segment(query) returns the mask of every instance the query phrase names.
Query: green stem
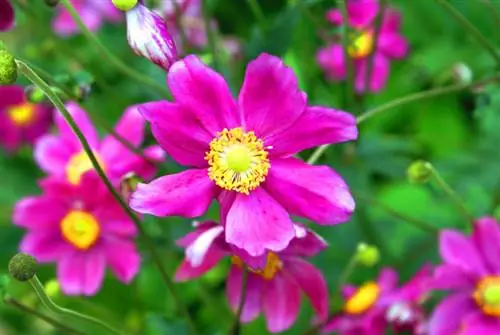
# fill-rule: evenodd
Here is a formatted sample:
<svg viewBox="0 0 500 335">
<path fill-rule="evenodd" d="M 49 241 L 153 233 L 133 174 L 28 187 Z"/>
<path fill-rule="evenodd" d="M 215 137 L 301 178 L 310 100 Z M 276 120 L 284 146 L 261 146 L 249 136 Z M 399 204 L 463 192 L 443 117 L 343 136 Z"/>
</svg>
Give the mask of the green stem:
<svg viewBox="0 0 500 335">
<path fill-rule="evenodd" d="M 29 282 L 33 288 L 36 294 L 44 306 L 49 310 L 54 313 L 59 315 L 64 316 L 70 317 L 76 320 L 80 320 L 84 322 L 93 324 L 103 328 L 107 330 L 111 333 L 120 335 L 122 333 L 106 323 L 101 320 L 85 314 L 79 313 L 75 311 L 61 307 L 54 303 L 46 293 L 44 289 L 42 284 L 36 275 L 33 278 L 29 279 Z"/>
<path fill-rule="evenodd" d="M 207 34 L 208 44 L 213 60 L 213 66 L 216 71 L 221 72 L 221 67 L 220 54 L 217 49 L 217 44 L 215 31 L 211 21 L 209 9 L 209 0 L 202 0 L 202 12 L 205 28 Z"/>
<path fill-rule="evenodd" d="M 248 282 L 249 272 L 248 268 L 245 265 L 242 270 L 242 280 L 241 287 L 240 300 L 235 314 L 235 318 L 234 325 L 230 334 L 235 335 L 239 335 L 240 333 L 240 328 L 241 326 L 240 321 L 241 315 L 243 311 L 246 300 L 247 290 L 247 286 Z"/>
<path fill-rule="evenodd" d="M 497 64 L 497 67 L 500 67 L 500 55 L 496 49 L 484 35 L 461 13 L 447 0 L 434 0 L 439 4 L 469 33 L 488 51 L 495 60 Z"/>
<path fill-rule="evenodd" d="M 487 8 L 490 12 L 493 18 L 496 22 L 497 27 L 499 27 L 500 25 L 500 13 L 496 6 L 493 4 L 491 0 L 483 0 L 482 2 Z"/>
<path fill-rule="evenodd" d="M 145 85 L 156 91 L 160 96 L 169 97 L 170 93 L 166 88 L 148 77 L 134 70 L 111 53 L 92 32 L 90 32 L 81 19 L 79 15 L 69 0 L 61 0 L 61 3 L 69 13 L 83 34 L 102 56 L 107 59 L 107 61 L 119 71 L 128 76 L 136 81 Z"/>
<path fill-rule="evenodd" d="M 344 58 L 347 68 L 346 81 L 347 85 L 346 96 L 346 110 L 353 105 L 355 92 L 354 85 L 354 67 L 353 60 L 350 55 L 348 51 L 349 47 L 351 43 L 350 38 L 350 32 L 348 24 L 344 23 L 342 26 L 342 42 L 343 48 Z M 339 6 L 342 13 L 342 16 L 346 21 L 348 16 L 347 7 L 347 0 L 336 0 Z"/>
<path fill-rule="evenodd" d="M 104 183 L 107 188 L 133 222 L 139 231 L 140 235 L 160 273 L 163 280 L 175 301 L 180 311 L 184 317 L 192 334 L 197 334 L 196 330 L 189 314 L 175 288 L 173 280 L 171 279 L 162 263 L 161 258 L 155 248 L 154 243 L 146 233 L 139 218 L 130 208 L 120 195 L 115 189 L 98 162 L 88 142 L 69 112 L 68 112 L 63 103 L 47 84 L 26 64 L 18 60 L 16 62 L 18 66 L 18 70 L 28 79 L 42 90 L 53 104 L 61 113 L 70 127 L 76 135 L 82 145 L 83 149 L 88 156 L 95 170 Z"/>
<path fill-rule="evenodd" d="M 262 31 L 266 31 L 266 20 L 262 10 L 257 0 L 247 0 L 247 2 L 254 16 L 257 20 L 259 24 Z"/>
</svg>

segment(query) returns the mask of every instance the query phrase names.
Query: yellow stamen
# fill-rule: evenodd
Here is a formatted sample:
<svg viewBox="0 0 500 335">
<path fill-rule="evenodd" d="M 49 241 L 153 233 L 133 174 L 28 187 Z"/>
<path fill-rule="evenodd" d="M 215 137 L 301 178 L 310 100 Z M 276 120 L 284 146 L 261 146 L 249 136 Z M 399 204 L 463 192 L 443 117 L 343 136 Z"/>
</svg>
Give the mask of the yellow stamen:
<svg viewBox="0 0 500 335">
<path fill-rule="evenodd" d="M 89 213 L 82 211 L 72 211 L 64 217 L 60 224 L 63 237 L 70 243 L 77 248 L 81 250 L 87 250 L 97 241 L 100 235 L 100 226 L 94 216 Z"/>
<path fill-rule="evenodd" d="M 474 300 L 484 313 L 490 316 L 496 317 L 500 317 L 500 276 L 487 276 L 482 279 L 478 284 L 473 294 Z"/>
<path fill-rule="evenodd" d="M 7 113 L 9 117 L 16 125 L 20 126 L 24 126 L 30 124 L 34 120 L 35 114 L 35 105 L 30 103 L 23 103 L 23 104 L 12 106 L 7 109 Z"/>
<path fill-rule="evenodd" d="M 367 282 L 359 288 L 354 295 L 347 300 L 345 304 L 344 309 L 348 314 L 357 315 L 361 314 L 365 312 L 373 306 L 377 301 L 379 297 L 380 293 L 380 288 L 378 284 L 374 282 Z"/>
<path fill-rule="evenodd" d="M 82 175 L 89 171 L 93 169 L 93 165 L 88 156 L 84 151 L 82 151 L 72 156 L 68 163 L 66 167 L 66 174 L 68 179 L 72 184 L 77 185 L 80 183 Z M 101 168 L 105 169 L 105 167 L 102 160 L 97 153 L 94 153 Z"/>
<path fill-rule="evenodd" d="M 374 45 L 374 40 L 372 32 L 360 32 L 355 35 L 351 44 L 348 48 L 349 55 L 353 58 L 362 58 L 366 57 L 372 53 Z"/>
<path fill-rule="evenodd" d="M 270 165 L 267 151 L 265 150 L 263 141 L 255 136 L 254 132 L 245 132 L 240 128 L 234 128 L 230 130 L 225 129 L 217 134 L 217 137 L 210 142 L 210 151 L 206 153 L 205 159 L 209 162 L 209 178 L 215 182 L 221 188 L 246 194 L 258 187 L 266 178 Z"/>
<path fill-rule="evenodd" d="M 257 274 L 267 280 L 271 280 L 275 276 L 277 272 L 281 270 L 283 266 L 283 263 L 277 254 L 270 251 L 267 255 L 267 260 L 264 269 L 255 269 L 249 268 L 250 272 Z M 237 256 L 233 256 L 231 258 L 233 263 L 242 269 L 245 263 Z"/>
</svg>

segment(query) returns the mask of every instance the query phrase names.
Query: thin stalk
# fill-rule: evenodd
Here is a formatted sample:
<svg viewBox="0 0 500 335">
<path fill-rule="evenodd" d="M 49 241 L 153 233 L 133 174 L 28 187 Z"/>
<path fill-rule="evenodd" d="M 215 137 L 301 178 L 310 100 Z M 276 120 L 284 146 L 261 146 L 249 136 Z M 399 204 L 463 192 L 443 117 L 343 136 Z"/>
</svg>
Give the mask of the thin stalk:
<svg viewBox="0 0 500 335">
<path fill-rule="evenodd" d="M 354 84 L 354 67 L 353 60 L 350 55 L 348 51 L 350 44 L 351 44 L 350 37 L 349 25 L 345 23 L 342 26 L 342 41 L 344 57 L 347 69 L 346 80 L 347 85 L 346 96 L 346 108 L 351 107 L 355 93 Z M 347 0 L 336 0 L 339 5 L 343 18 L 348 18 L 347 5 Z"/>
<path fill-rule="evenodd" d="M 213 61 L 213 66 L 216 71 L 221 72 L 221 67 L 220 55 L 217 49 L 217 43 L 216 39 L 217 39 L 213 25 L 211 24 L 211 20 L 209 10 L 209 0 L 202 0 L 202 12 L 205 28 L 207 34 L 208 44 Z"/>
<path fill-rule="evenodd" d="M 500 26 L 500 13 L 497 8 L 492 2 L 491 0 L 483 0 L 482 2 L 487 8 L 490 12 L 496 22 L 497 26 Z"/>
<path fill-rule="evenodd" d="M 185 52 L 191 48 L 191 46 L 188 38 L 187 37 L 182 20 L 182 16 L 183 14 L 182 9 L 177 0 L 171 0 L 173 4 L 174 8 L 174 16 L 175 24 L 179 33 L 184 52 Z"/>
<path fill-rule="evenodd" d="M 134 70 L 111 53 L 93 33 L 89 31 L 81 19 L 79 15 L 69 0 L 61 0 L 61 5 L 64 6 L 83 34 L 101 55 L 114 67 L 125 75 L 128 76 L 136 81 L 145 85 L 156 91 L 161 96 L 166 97 L 170 96 L 170 92 L 163 86 L 146 76 Z"/>
<path fill-rule="evenodd" d="M 247 2 L 255 18 L 256 18 L 259 25 L 262 31 L 266 31 L 266 20 L 263 12 L 257 0 L 247 0 Z"/>
<path fill-rule="evenodd" d="M 491 55 L 495 60 L 497 64 L 497 67 L 500 67 L 500 54 L 495 47 L 470 21 L 447 0 L 435 0 L 438 4 L 442 6 L 463 28 L 475 38 Z"/>
<path fill-rule="evenodd" d="M 247 267 L 245 266 L 244 265 L 242 272 L 242 280 L 241 287 L 240 300 L 235 314 L 235 318 L 234 325 L 230 334 L 235 335 L 239 335 L 241 326 L 240 321 L 241 315 L 243 311 L 245 305 L 247 292 L 247 288 L 249 272 Z"/>
<path fill-rule="evenodd" d="M 133 222 L 137 228 L 143 241 L 149 252 L 153 261 L 159 270 L 163 280 L 175 301 L 177 306 L 184 317 L 192 334 L 197 333 L 192 320 L 187 310 L 175 289 L 174 282 L 168 274 L 164 266 L 151 238 L 146 233 L 139 218 L 130 208 L 110 182 L 97 160 L 87 140 L 62 102 L 57 95 L 52 90 L 49 85 L 45 82 L 26 64 L 21 61 L 17 60 L 18 69 L 25 77 L 42 90 L 53 104 L 61 113 L 74 133 L 77 137 L 82 145 L 83 149 L 88 156 L 95 170 L 107 188 Z"/>
</svg>

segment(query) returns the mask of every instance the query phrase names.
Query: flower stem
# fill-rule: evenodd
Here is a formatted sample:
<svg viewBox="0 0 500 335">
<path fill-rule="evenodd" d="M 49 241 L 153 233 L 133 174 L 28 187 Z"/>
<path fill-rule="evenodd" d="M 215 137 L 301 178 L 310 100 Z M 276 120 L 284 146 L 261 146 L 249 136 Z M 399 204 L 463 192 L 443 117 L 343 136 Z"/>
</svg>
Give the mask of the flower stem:
<svg viewBox="0 0 500 335">
<path fill-rule="evenodd" d="M 350 107 L 354 101 L 355 92 L 354 83 L 354 67 L 353 60 L 350 55 L 348 51 L 351 42 L 350 39 L 350 31 L 349 26 L 347 22 L 348 21 L 347 0 L 337 0 L 337 3 L 340 8 L 344 22 L 342 26 L 342 41 L 344 57 L 345 63 L 347 68 L 346 81 L 347 88 L 345 93 L 346 95 L 346 107 Z"/>
<path fill-rule="evenodd" d="M 207 36 L 209 49 L 213 59 L 213 66 L 215 70 L 219 72 L 222 70 L 221 68 L 220 54 L 217 49 L 217 40 L 216 42 L 217 37 L 215 33 L 214 27 L 212 26 L 211 21 L 209 9 L 209 0 L 202 0 L 202 13 L 206 32 Z"/>
<path fill-rule="evenodd" d="M 154 245 L 154 243 L 146 233 L 137 215 L 133 212 L 114 187 L 99 164 L 88 142 L 76 123 L 59 98 L 52 90 L 48 84 L 44 81 L 26 64 L 21 61 L 17 60 L 18 69 L 25 77 L 42 90 L 53 104 L 61 113 L 79 140 L 82 145 L 83 149 L 88 156 L 95 170 L 104 183 L 107 188 L 133 222 L 139 231 L 140 235 L 160 273 L 163 280 L 171 294 L 178 308 L 184 317 L 191 333 L 195 334 L 197 333 L 192 320 L 186 308 L 176 290 L 173 280 L 168 274 Z"/>
<path fill-rule="evenodd" d="M 76 320 L 79 320 L 99 326 L 107 330 L 111 333 L 120 335 L 122 333 L 106 323 L 101 320 L 88 315 L 79 313 L 75 311 L 61 307 L 54 303 L 46 293 L 40 281 L 36 275 L 33 278 L 29 279 L 29 282 L 33 288 L 36 294 L 44 306 L 49 310 L 54 313 L 59 315 L 64 316 L 70 317 Z"/>
<path fill-rule="evenodd" d="M 245 305 L 246 299 L 248 282 L 249 272 L 248 268 L 245 265 L 242 270 L 242 277 L 241 288 L 240 299 L 235 316 L 234 326 L 232 328 L 232 332 L 231 330 L 230 334 L 235 335 L 239 335 L 240 333 L 240 319 Z"/>
<path fill-rule="evenodd" d="M 146 76 L 134 70 L 129 66 L 124 63 L 110 52 L 92 32 L 88 30 L 75 9 L 69 0 L 61 0 L 61 3 L 69 13 L 72 18 L 76 23 L 79 28 L 84 35 L 100 54 L 102 56 L 107 59 L 107 61 L 119 71 L 128 76 L 136 81 L 145 85 L 156 91 L 161 96 L 166 97 L 170 96 L 170 92 L 163 86 Z"/>
</svg>

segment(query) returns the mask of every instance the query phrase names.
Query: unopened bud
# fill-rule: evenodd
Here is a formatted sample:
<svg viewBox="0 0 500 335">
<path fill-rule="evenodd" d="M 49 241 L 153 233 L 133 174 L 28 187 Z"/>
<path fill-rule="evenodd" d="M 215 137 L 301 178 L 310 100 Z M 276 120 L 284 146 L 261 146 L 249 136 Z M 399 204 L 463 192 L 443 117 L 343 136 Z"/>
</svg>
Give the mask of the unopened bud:
<svg viewBox="0 0 500 335">
<path fill-rule="evenodd" d="M 10 275 L 15 279 L 19 281 L 26 281 L 30 279 L 35 275 L 38 268 L 38 264 L 35 258 L 30 255 L 22 253 L 17 253 L 19 254 L 14 255 L 9 262 L 8 269 Z"/>
<path fill-rule="evenodd" d="M 60 2 L 60 0 L 44 0 L 45 4 L 50 7 L 56 7 Z"/>
<path fill-rule="evenodd" d="M 17 79 L 18 72 L 17 65 L 15 59 L 9 51 L 4 47 L 2 43 L 0 43 L 0 85 L 9 85 L 14 83 Z"/>
<path fill-rule="evenodd" d="M 122 179 L 120 183 L 120 190 L 122 197 L 128 201 L 132 193 L 137 189 L 137 185 L 143 181 L 142 179 L 133 173 L 127 173 Z"/>
<path fill-rule="evenodd" d="M 74 89 L 74 93 L 78 101 L 85 101 L 89 96 L 91 92 L 91 85 L 89 84 L 83 84 L 76 86 Z"/>
<path fill-rule="evenodd" d="M 47 295 L 48 296 L 53 299 L 59 296 L 61 292 L 61 288 L 59 283 L 56 279 L 52 279 L 45 283 L 44 288 L 45 291 Z"/>
<path fill-rule="evenodd" d="M 408 168 L 407 171 L 407 176 L 410 182 L 416 184 L 425 183 L 429 181 L 433 174 L 432 167 L 431 163 L 424 161 L 421 160 L 413 162 Z"/>
<path fill-rule="evenodd" d="M 128 11 L 132 9 L 138 4 L 138 0 L 112 0 L 112 2 L 116 8 L 117 8 L 122 11 Z"/>
<path fill-rule="evenodd" d="M 45 95 L 42 90 L 37 87 L 33 85 L 30 85 L 25 88 L 25 96 L 28 101 L 34 103 L 39 103 L 44 101 L 45 99 Z"/>
<path fill-rule="evenodd" d="M 455 82 L 459 84 L 468 84 L 472 82 L 473 78 L 473 74 L 471 69 L 464 63 L 456 63 L 452 68 L 452 76 Z"/>
<path fill-rule="evenodd" d="M 358 244 L 357 252 L 356 250 L 357 255 L 356 255 L 358 263 L 363 265 L 367 267 L 371 267 L 378 263 L 380 256 L 379 250 L 374 246 L 363 243 Z"/>
</svg>

